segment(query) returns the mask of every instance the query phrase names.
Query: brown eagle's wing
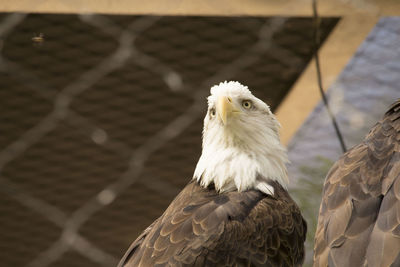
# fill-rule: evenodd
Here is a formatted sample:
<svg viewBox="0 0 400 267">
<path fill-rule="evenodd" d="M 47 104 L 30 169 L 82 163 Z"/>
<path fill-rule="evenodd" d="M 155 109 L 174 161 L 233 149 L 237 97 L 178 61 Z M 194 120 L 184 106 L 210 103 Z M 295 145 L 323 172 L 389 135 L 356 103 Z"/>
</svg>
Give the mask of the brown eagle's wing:
<svg viewBox="0 0 400 267">
<path fill-rule="evenodd" d="M 392 105 L 382 120 L 374 126 L 361 144 L 353 148 L 343 155 L 333 166 L 327 176 L 323 190 L 323 196 L 320 208 L 314 248 L 314 266 L 400 266 L 400 99 Z"/>
<path fill-rule="evenodd" d="M 231 266 L 236 264 L 240 266 L 293 266 L 301 264 L 304 254 L 303 246 L 306 232 L 306 226 L 297 206 L 282 187 L 275 183 L 276 193 L 273 198 L 255 190 L 243 192 L 232 192 L 219 194 L 213 189 L 204 189 L 195 182 L 190 182 L 170 205 L 163 215 L 148 228 L 134 243 L 126 253 L 119 265 L 128 267 L 135 266 Z"/>
<path fill-rule="evenodd" d="M 118 267 L 122 267 L 128 260 L 128 259 L 132 257 L 132 255 L 136 250 L 143 242 L 145 238 L 152 229 L 154 225 L 158 222 L 158 219 L 157 219 L 137 237 L 137 238 L 130 246 L 127 251 L 119 262 Z"/>
</svg>

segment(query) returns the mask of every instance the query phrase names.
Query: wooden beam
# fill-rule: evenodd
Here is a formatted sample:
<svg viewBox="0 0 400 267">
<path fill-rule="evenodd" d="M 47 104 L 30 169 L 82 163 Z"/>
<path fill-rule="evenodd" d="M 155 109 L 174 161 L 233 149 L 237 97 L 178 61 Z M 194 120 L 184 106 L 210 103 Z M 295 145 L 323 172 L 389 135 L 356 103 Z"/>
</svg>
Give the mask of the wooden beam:
<svg viewBox="0 0 400 267">
<path fill-rule="evenodd" d="M 149 1 L 137 0 L 66 0 L 62 1 L 58 0 L 3 0 L 0 6 L 0 12 L 72 13 L 93 13 L 116 14 L 145 14 L 168 15 L 186 15 L 239 16 L 243 15 L 258 16 L 312 16 L 311 4 L 311 0 L 211 0 L 153 0 Z M 342 16 L 351 15 L 357 13 L 372 13 L 382 15 L 400 15 L 400 1 L 396 0 L 359 0 L 355 1 L 339 0 L 324 0 L 318 2 L 320 16 Z"/>
<path fill-rule="evenodd" d="M 376 24 L 378 20 L 378 16 L 364 15 L 344 16 L 340 21 L 319 51 L 324 90 L 328 89 L 336 79 L 366 37 Z M 315 62 L 313 59 L 297 81 L 276 111 L 276 116 L 282 125 L 281 140 L 286 146 L 292 137 L 303 123 L 310 113 L 321 99 L 318 86 Z"/>
</svg>

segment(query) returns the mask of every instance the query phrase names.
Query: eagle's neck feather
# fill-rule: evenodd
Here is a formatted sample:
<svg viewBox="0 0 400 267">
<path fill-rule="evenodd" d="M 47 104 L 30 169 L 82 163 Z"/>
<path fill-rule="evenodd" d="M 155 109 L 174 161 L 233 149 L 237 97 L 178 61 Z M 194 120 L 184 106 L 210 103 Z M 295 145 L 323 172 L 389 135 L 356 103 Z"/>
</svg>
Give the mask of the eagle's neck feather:
<svg viewBox="0 0 400 267">
<path fill-rule="evenodd" d="M 220 192 L 235 191 L 244 191 L 250 189 L 258 189 L 267 194 L 273 195 L 273 187 L 267 183 L 269 179 L 277 182 L 283 186 L 283 188 L 287 188 L 288 182 L 287 170 L 285 164 L 288 162 L 286 150 L 279 142 L 279 138 L 275 132 L 263 132 L 264 138 L 259 142 L 255 139 L 244 142 L 238 142 L 234 140 L 238 137 L 232 138 L 216 133 L 212 138 L 204 136 L 203 143 L 203 148 L 201 156 L 195 170 L 193 179 L 196 179 L 202 186 L 207 187 L 209 184 L 214 183 L 216 190 Z"/>
</svg>

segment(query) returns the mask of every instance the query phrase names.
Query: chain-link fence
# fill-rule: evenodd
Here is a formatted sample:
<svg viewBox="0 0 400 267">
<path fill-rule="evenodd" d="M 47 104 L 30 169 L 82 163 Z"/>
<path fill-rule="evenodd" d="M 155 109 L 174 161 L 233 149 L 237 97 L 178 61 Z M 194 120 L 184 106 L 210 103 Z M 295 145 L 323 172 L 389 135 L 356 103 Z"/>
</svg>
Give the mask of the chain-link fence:
<svg viewBox="0 0 400 267">
<path fill-rule="evenodd" d="M 206 97 L 211 86 L 225 80 L 237 80 L 249 87 L 255 95 L 264 100 L 275 110 L 312 58 L 314 46 L 313 38 L 314 26 L 312 17 L 260 17 L 142 16 L 86 14 L 37 14 L 3 13 L 0 17 L 0 251 L 0 266 L 114 266 L 135 237 L 161 214 L 173 198 L 191 178 L 201 150 L 202 120 L 206 110 Z M 338 17 L 322 17 L 320 21 L 321 44 L 339 21 Z"/>
</svg>

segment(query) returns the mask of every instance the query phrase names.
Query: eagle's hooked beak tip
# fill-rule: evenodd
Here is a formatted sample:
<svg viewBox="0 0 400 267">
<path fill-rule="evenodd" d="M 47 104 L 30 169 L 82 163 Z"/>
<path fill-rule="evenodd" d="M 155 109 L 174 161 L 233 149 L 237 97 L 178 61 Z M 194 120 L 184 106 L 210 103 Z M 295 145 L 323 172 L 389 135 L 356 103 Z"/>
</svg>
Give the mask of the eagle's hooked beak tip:
<svg viewBox="0 0 400 267">
<path fill-rule="evenodd" d="M 234 106 L 234 105 L 231 98 L 226 96 L 221 96 L 218 98 L 217 105 L 217 112 L 223 124 L 226 125 L 227 123 L 228 118 L 231 114 L 232 113 L 238 111 Z"/>
</svg>

